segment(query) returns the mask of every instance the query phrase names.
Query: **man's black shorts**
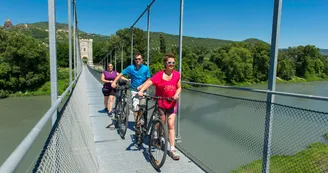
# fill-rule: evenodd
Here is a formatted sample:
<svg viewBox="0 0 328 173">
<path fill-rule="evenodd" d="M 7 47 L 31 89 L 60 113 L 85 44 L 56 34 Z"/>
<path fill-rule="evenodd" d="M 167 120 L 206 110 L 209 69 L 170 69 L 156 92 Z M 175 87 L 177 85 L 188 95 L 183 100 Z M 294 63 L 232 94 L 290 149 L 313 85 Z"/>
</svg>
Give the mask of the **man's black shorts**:
<svg viewBox="0 0 328 173">
<path fill-rule="evenodd" d="M 109 88 L 102 88 L 102 92 L 104 96 L 109 96 L 110 95 L 115 96 L 116 92 L 116 89 L 111 88 L 107 89 Z"/>
</svg>

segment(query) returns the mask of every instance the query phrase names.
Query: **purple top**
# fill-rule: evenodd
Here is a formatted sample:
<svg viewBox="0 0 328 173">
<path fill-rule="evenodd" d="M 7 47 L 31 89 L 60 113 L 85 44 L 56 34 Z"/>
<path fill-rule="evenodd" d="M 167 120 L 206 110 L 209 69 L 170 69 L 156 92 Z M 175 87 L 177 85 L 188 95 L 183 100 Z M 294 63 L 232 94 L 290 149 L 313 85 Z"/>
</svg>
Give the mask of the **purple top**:
<svg viewBox="0 0 328 173">
<path fill-rule="evenodd" d="M 110 71 L 105 71 L 103 72 L 105 80 L 109 80 L 114 81 L 115 77 L 116 79 L 117 73 L 116 71 L 108 72 Z M 104 88 L 111 89 L 112 87 L 111 88 L 111 83 L 104 83 Z"/>
</svg>

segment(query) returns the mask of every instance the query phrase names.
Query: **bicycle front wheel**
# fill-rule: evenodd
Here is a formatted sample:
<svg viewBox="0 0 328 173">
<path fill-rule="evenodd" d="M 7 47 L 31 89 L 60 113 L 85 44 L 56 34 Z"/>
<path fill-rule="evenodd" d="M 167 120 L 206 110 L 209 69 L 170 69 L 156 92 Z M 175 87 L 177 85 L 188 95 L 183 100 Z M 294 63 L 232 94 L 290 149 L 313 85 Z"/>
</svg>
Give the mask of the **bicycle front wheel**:
<svg viewBox="0 0 328 173">
<path fill-rule="evenodd" d="M 119 128 L 120 126 L 119 133 L 121 138 L 124 139 L 125 139 L 125 135 L 128 127 L 129 115 L 129 109 L 127 103 L 124 102 L 122 105 L 121 113 L 119 115 Z"/>
<path fill-rule="evenodd" d="M 165 161 L 167 153 L 168 137 L 168 133 L 167 129 L 164 125 L 162 121 L 158 119 L 155 119 L 152 123 L 151 131 L 150 135 L 149 144 L 150 162 L 155 169 L 160 169 L 163 165 Z"/>
<path fill-rule="evenodd" d="M 118 101 L 115 107 L 115 112 L 114 121 L 115 119 L 114 124 L 116 129 L 121 123 L 120 124 L 121 120 L 122 108 L 122 102 L 120 101 Z"/>
</svg>

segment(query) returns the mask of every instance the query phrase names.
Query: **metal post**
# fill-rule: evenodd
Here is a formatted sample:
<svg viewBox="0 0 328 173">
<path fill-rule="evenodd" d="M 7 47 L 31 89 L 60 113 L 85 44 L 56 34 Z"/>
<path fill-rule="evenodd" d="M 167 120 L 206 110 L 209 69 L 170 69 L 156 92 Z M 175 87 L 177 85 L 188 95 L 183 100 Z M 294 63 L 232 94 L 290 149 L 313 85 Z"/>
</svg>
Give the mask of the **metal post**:
<svg viewBox="0 0 328 173">
<path fill-rule="evenodd" d="M 74 55 L 73 60 L 74 68 L 73 73 L 74 71 L 74 80 L 76 77 L 76 30 L 75 26 L 76 28 L 75 22 L 76 24 L 75 19 L 76 21 L 75 16 L 75 9 L 76 11 L 75 6 L 75 0 L 73 0 L 73 43 Z"/>
<path fill-rule="evenodd" d="M 77 54 L 76 58 L 77 68 L 76 74 L 78 77 L 79 71 L 79 53 L 78 38 L 78 31 L 77 33 L 78 29 L 76 26 L 76 54 Z"/>
<path fill-rule="evenodd" d="M 55 22 L 56 24 L 55 7 L 55 0 L 48 0 L 48 8 L 49 36 L 49 41 L 50 61 L 50 69 L 51 89 L 51 105 L 54 105 L 56 101 L 58 96 L 57 85 L 57 65 L 56 58 L 57 60 L 56 51 L 56 29 Z M 57 110 L 52 116 L 52 124 L 53 126 L 56 121 L 57 117 Z"/>
<path fill-rule="evenodd" d="M 179 66 L 180 78 L 181 80 L 182 68 L 182 47 L 183 33 L 182 35 L 183 29 L 183 16 L 184 4 L 184 0 L 180 0 L 180 16 L 179 33 Z M 178 102 L 178 108 L 177 125 L 177 134 L 176 139 L 178 143 L 181 142 L 180 130 L 180 126 L 181 108 L 181 97 L 179 97 Z"/>
<path fill-rule="evenodd" d="M 121 74 L 123 71 L 123 43 L 121 43 Z"/>
<path fill-rule="evenodd" d="M 108 55 L 107 53 L 106 59 L 105 63 L 106 61 L 105 66 L 105 71 L 107 69 L 108 63 Z"/>
<path fill-rule="evenodd" d="M 76 59 L 75 61 L 76 65 L 76 69 L 75 73 L 76 77 L 78 76 L 79 68 L 79 54 L 78 43 L 78 39 L 79 39 L 78 35 L 77 16 L 76 0 L 74 0 L 74 4 L 75 10 L 74 14 L 75 20 L 75 35 L 76 33 L 75 37 L 76 51 Z"/>
<path fill-rule="evenodd" d="M 77 39 L 76 37 L 77 41 L 76 39 L 77 45 L 77 64 L 78 62 L 77 67 L 77 76 L 81 71 L 81 61 L 80 52 L 79 39 L 79 35 L 77 31 Z M 78 32 L 78 28 L 77 26 L 77 30 Z"/>
<path fill-rule="evenodd" d="M 117 46 L 115 44 L 114 54 L 114 58 L 115 68 L 115 72 L 116 70 L 116 48 Z"/>
<path fill-rule="evenodd" d="M 71 25 L 72 27 L 71 22 L 71 0 L 68 0 L 68 28 L 69 32 L 68 36 L 69 44 L 69 71 L 70 85 L 72 82 L 72 36 Z"/>
<path fill-rule="evenodd" d="M 131 66 L 133 63 L 133 28 L 131 28 Z"/>
<path fill-rule="evenodd" d="M 109 63 L 112 63 L 112 53 L 113 49 L 111 50 L 110 51 L 110 59 Z"/>
<path fill-rule="evenodd" d="M 130 28 L 133 28 L 135 25 L 142 17 L 146 12 L 148 9 L 148 7 L 151 7 L 155 1 L 156 0 L 154 0 L 148 5 L 147 6 L 147 7 L 137 19 Z"/>
<path fill-rule="evenodd" d="M 148 7 L 148 15 L 147 30 L 147 65 L 150 66 L 149 53 L 150 39 L 150 6 L 146 6 Z"/>
<path fill-rule="evenodd" d="M 280 33 L 281 10 L 282 4 L 282 0 L 274 0 L 274 9 L 273 16 L 272 31 L 271 46 L 270 63 L 270 67 L 268 79 L 268 90 L 271 91 L 275 91 L 276 85 L 276 74 L 277 70 L 278 52 L 278 45 Z M 274 105 L 271 105 L 273 104 L 276 96 L 268 92 L 267 97 L 266 119 L 265 122 L 265 131 L 264 142 L 263 153 L 262 172 L 268 173 L 269 172 L 270 162 L 271 146 L 270 148 L 271 142 L 272 124 Z"/>
</svg>

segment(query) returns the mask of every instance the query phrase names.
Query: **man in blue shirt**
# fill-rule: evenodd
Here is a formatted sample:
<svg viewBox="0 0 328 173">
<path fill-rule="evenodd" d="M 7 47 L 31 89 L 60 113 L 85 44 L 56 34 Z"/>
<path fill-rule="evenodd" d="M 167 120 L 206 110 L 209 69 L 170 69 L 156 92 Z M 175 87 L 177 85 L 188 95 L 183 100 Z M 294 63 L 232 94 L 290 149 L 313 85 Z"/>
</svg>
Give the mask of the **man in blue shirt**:
<svg viewBox="0 0 328 173">
<path fill-rule="evenodd" d="M 151 77 L 150 75 L 150 71 L 149 67 L 143 64 L 143 59 L 140 53 L 136 53 L 135 64 L 129 66 L 125 69 L 124 69 L 122 73 L 118 74 L 114 81 L 112 83 L 112 87 L 115 88 L 116 86 L 116 82 L 124 75 L 129 75 L 131 80 L 131 85 L 130 85 L 132 100 L 132 105 L 134 113 L 134 118 L 136 123 L 136 127 L 140 126 L 139 125 L 137 120 L 141 118 L 137 117 L 139 109 L 138 104 L 144 104 L 146 99 L 139 97 L 138 93 L 139 89 L 138 87 L 142 85 L 147 79 Z M 138 132 L 136 130 L 136 132 L 138 136 Z"/>
</svg>

